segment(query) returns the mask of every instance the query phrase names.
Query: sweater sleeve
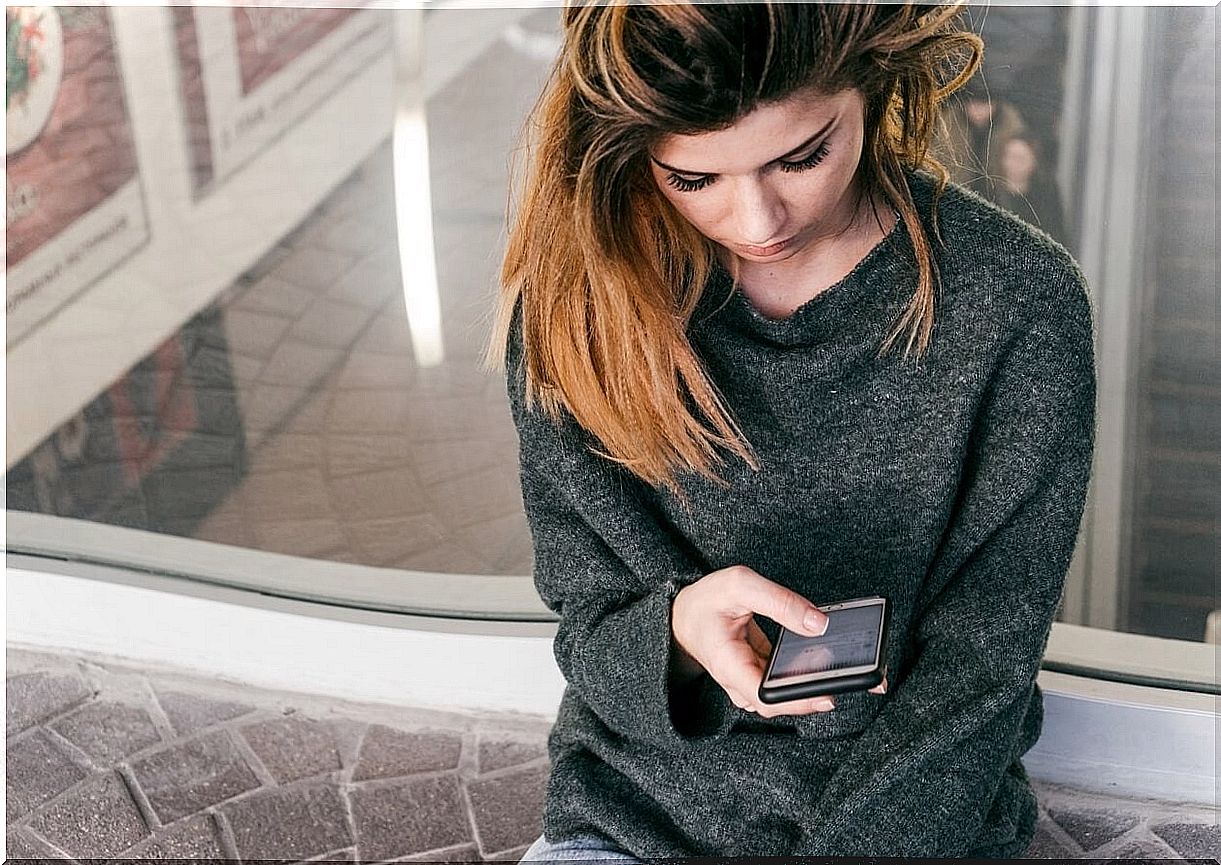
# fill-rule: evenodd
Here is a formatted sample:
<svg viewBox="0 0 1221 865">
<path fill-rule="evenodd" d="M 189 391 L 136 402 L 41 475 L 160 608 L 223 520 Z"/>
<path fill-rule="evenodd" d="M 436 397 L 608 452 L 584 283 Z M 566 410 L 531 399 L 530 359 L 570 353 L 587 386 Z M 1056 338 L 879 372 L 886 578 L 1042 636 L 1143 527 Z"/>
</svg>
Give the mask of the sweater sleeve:
<svg viewBox="0 0 1221 865">
<path fill-rule="evenodd" d="M 1035 682 L 1081 521 L 1093 451 L 1095 386 L 1091 313 L 1084 287 L 1077 284 L 1019 336 L 998 366 L 977 415 L 958 502 L 918 601 L 909 668 L 892 685 L 883 708 L 824 787 L 805 827 L 813 855 L 935 857 L 970 854 L 1011 763 L 1029 743 L 1022 725 L 1036 693 Z"/>
<path fill-rule="evenodd" d="M 669 672 L 672 661 L 671 607 L 678 589 L 703 575 L 668 523 L 649 503 L 642 481 L 589 449 L 595 441 L 567 414 L 557 423 L 539 407 L 525 407 L 519 328 L 514 324 L 507 357 L 509 399 L 519 437 L 523 504 L 533 540 L 535 586 L 545 604 L 560 617 L 554 644 L 555 658 L 572 691 L 613 733 L 667 749 L 680 748 L 692 741 L 725 737 L 738 712 L 722 689 L 706 674 L 671 689 Z"/>
</svg>

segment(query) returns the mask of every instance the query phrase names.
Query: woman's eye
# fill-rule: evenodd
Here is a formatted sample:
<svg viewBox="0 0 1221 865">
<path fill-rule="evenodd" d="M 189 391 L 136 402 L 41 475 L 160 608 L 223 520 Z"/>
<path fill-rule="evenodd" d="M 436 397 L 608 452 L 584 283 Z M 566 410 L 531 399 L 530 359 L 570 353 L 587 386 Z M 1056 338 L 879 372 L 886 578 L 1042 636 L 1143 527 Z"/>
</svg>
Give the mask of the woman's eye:
<svg viewBox="0 0 1221 865">
<path fill-rule="evenodd" d="M 808 156 L 798 161 L 782 161 L 778 163 L 782 171 L 797 172 L 808 170 L 816 166 L 825 159 L 829 151 L 829 145 L 825 141 Z M 671 172 L 666 178 L 667 184 L 676 190 L 682 192 L 694 192 L 702 189 L 713 183 L 715 175 L 707 175 L 692 179 Z"/>
<path fill-rule="evenodd" d="M 808 156 L 801 160 L 793 162 L 783 161 L 780 164 L 783 171 L 791 172 L 808 170 L 814 167 L 823 161 L 829 152 L 829 145 L 824 141 L 819 147 Z"/>
<path fill-rule="evenodd" d="M 673 173 L 667 176 L 666 181 L 671 187 L 681 192 L 693 192 L 704 188 L 712 182 L 712 176 L 705 176 L 695 179 L 688 179 Z"/>
</svg>

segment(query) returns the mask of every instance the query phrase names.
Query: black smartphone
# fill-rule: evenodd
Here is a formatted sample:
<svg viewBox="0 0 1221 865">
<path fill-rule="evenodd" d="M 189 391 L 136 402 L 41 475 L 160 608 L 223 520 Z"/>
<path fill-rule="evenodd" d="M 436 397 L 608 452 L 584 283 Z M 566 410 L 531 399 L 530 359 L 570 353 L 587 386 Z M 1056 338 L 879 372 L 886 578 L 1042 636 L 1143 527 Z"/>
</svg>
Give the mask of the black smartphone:
<svg viewBox="0 0 1221 865">
<path fill-rule="evenodd" d="M 885 674 L 885 649 L 889 620 L 889 605 L 884 597 L 868 597 L 819 606 L 829 619 L 826 631 L 819 637 L 804 636 L 781 627 L 757 695 L 762 702 L 772 704 L 809 697 L 869 689 L 881 683 Z"/>
</svg>

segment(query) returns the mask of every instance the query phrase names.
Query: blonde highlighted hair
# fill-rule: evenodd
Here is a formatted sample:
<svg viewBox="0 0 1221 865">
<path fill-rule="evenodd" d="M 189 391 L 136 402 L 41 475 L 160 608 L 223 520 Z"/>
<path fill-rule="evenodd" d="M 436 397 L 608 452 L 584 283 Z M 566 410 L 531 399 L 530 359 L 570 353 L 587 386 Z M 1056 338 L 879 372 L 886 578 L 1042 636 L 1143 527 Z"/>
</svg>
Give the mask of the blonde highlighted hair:
<svg viewBox="0 0 1221 865">
<path fill-rule="evenodd" d="M 917 291 L 879 350 L 880 355 L 902 340 L 905 357 L 926 351 L 933 326 L 935 271 L 929 240 L 915 209 L 903 169 L 925 167 L 937 174 L 939 196 L 948 173 L 929 153 L 941 102 L 975 73 L 982 57 L 982 41 L 957 23 L 963 5 L 748 3 L 689 3 L 573 5 L 563 10 L 564 44 L 527 126 L 528 173 L 511 221 L 492 333 L 484 361 L 487 368 L 503 371 L 508 340 L 519 310 L 526 400 L 558 419 L 565 411 L 601 444 L 600 455 L 627 468 L 646 483 L 682 495 L 676 474 L 690 470 L 723 485 L 713 469 L 731 453 L 758 469 L 751 449 L 689 342 L 686 330 L 713 268 L 715 249 L 665 200 L 647 168 L 648 153 L 664 136 L 724 129 L 756 108 L 809 88 L 831 95 L 853 87 L 863 95 L 865 144 L 859 171 L 861 195 L 879 194 L 901 213 L 912 240 L 919 272 Z"/>
</svg>

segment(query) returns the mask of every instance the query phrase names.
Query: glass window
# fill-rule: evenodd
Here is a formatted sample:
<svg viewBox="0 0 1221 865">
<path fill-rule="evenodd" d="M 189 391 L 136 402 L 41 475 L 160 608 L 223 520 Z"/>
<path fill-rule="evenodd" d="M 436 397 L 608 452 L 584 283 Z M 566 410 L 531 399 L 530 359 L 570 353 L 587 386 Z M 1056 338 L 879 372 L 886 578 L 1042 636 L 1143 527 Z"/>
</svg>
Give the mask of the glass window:
<svg viewBox="0 0 1221 865">
<path fill-rule="evenodd" d="M 518 489 L 516 442 L 502 380 L 479 371 L 502 245 L 508 182 L 522 126 L 560 42 L 556 8 L 406 10 L 233 7 L 7 7 L 9 78 L 7 160 L 7 506 L 10 549 L 161 567 L 168 572 L 259 586 L 271 580 L 269 552 L 316 561 L 279 590 L 376 606 L 378 593 L 463 616 L 549 617 L 536 600 L 510 609 L 490 597 L 502 583 L 530 595 L 531 550 Z M 936 150 L 958 181 L 1048 232 L 1082 262 L 1096 301 L 1100 391 L 1098 452 L 1090 500 L 1062 614 L 1065 623 L 1183 641 L 1216 640 L 1215 558 L 1220 398 L 1215 347 L 1215 9 L 1001 6 L 968 10 L 988 49 L 981 75 L 949 103 Z M 438 575 L 493 578 L 458 601 L 434 602 Z M 369 567 L 360 597 L 328 563 Z M 141 546 L 155 535 L 182 541 Z"/>
</svg>

